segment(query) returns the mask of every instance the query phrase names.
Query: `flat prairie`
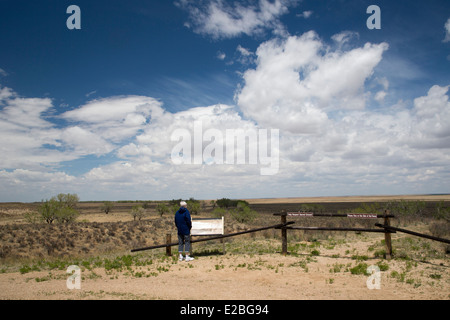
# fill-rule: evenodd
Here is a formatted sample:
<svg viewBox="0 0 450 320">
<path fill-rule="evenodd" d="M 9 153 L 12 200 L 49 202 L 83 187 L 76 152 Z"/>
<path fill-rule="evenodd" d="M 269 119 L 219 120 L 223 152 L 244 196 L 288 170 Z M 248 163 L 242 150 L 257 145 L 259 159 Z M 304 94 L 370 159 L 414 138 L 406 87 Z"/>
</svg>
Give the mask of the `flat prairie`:
<svg viewBox="0 0 450 320">
<path fill-rule="evenodd" d="M 317 197 L 303 197 L 281 198 L 270 198 L 248 199 L 244 199 L 251 204 L 266 204 L 289 203 L 319 203 L 340 202 L 338 203 L 347 202 L 354 202 L 358 203 L 363 202 L 382 202 L 403 200 L 408 201 L 413 201 L 417 200 L 426 201 L 450 201 L 450 194 L 436 195 L 388 195 L 366 196 L 337 196 L 329 197 L 331 196 Z"/>
<path fill-rule="evenodd" d="M 55 224 L 30 223 L 25 216 L 36 210 L 40 204 L 0 203 L 0 299 L 19 300 L 177 300 L 181 299 L 196 300 L 450 300 L 449 246 L 444 243 L 421 238 L 398 232 L 391 235 L 394 253 L 392 259 L 385 259 L 384 233 L 342 231 L 310 231 L 288 230 L 288 255 L 281 255 L 281 230 L 272 229 L 226 238 L 223 244 L 218 240 L 193 243 L 193 262 L 178 261 L 176 245 L 171 248 L 172 256 L 166 256 L 165 248 L 131 253 L 131 249 L 165 243 L 168 234 L 175 242 L 177 238 L 172 213 L 161 216 L 156 212 L 156 202 L 147 203 L 145 217 L 135 222 L 129 212 L 136 203 L 116 203 L 109 215 L 101 211 L 101 202 L 80 202 L 77 208 L 80 214 L 75 223 Z M 436 208 L 450 208 L 450 195 L 416 195 L 410 196 L 281 198 L 277 199 L 246 199 L 250 207 L 257 212 L 257 218 L 248 222 L 236 222 L 230 213 L 225 213 L 225 234 L 232 233 L 279 223 L 281 218 L 272 214 L 284 210 L 301 210 L 303 205 L 313 205 L 325 212 L 342 212 L 356 210 L 364 205 L 379 204 L 376 208 L 383 208 L 384 202 L 421 201 L 421 213 L 391 218 L 392 225 L 427 234 L 439 233 L 440 237 L 449 239 L 449 220 L 435 218 Z M 311 217 L 289 217 L 298 226 L 333 226 L 375 228 L 374 222 L 382 223 L 383 219 L 359 219 Z M 71 265 L 79 266 L 81 275 L 80 288 L 69 289 L 67 268 Z M 214 209 L 209 201 L 202 201 L 201 211 L 194 218 L 211 217 Z M 374 267 L 375 273 L 368 272 Z"/>
</svg>

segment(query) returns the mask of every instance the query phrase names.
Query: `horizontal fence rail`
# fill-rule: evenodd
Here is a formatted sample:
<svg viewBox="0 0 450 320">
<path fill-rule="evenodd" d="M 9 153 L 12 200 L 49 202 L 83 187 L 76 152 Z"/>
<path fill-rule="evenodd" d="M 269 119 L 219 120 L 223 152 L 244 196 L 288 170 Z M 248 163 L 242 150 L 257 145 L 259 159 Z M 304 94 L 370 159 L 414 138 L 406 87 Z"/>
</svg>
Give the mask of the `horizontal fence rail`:
<svg viewBox="0 0 450 320">
<path fill-rule="evenodd" d="M 286 227 L 286 229 L 301 230 L 322 231 L 345 231 L 366 232 L 385 233 L 387 232 L 392 233 L 396 233 L 396 231 L 392 231 L 390 230 L 386 231 L 381 229 L 358 228 L 346 228 L 340 227 L 342 228 L 336 227 L 309 227 L 294 226 L 290 227 Z"/>
<path fill-rule="evenodd" d="M 364 213 L 338 213 L 340 214 L 332 213 L 325 213 L 303 212 L 282 212 L 280 213 L 274 213 L 275 216 L 281 216 L 286 215 L 284 216 L 301 217 L 336 217 L 359 218 L 363 218 L 367 219 L 374 218 L 372 219 L 381 218 L 395 218 L 395 216 L 391 214 Z"/>
<path fill-rule="evenodd" d="M 392 254 L 391 233 L 402 232 L 416 236 L 450 244 L 450 240 L 395 227 L 390 226 L 390 219 L 396 217 L 387 210 L 383 214 L 375 213 L 325 213 L 305 212 L 301 211 L 295 212 L 288 212 L 284 210 L 282 212 L 272 214 L 275 216 L 280 216 L 281 220 L 279 224 L 227 234 L 210 236 L 199 239 L 192 239 L 191 243 L 221 239 L 271 229 L 281 229 L 282 250 L 282 254 L 287 255 L 287 230 L 323 231 L 344 231 L 365 232 L 384 233 L 385 237 L 386 253 L 386 258 L 390 259 Z M 291 226 L 296 221 L 287 221 L 287 217 L 344 217 L 354 219 L 378 219 L 382 218 L 385 224 L 374 223 L 379 229 L 344 227 L 317 227 Z M 166 248 L 166 253 L 170 256 L 170 247 L 178 245 L 178 242 L 171 242 L 170 234 L 167 234 L 166 243 L 164 244 L 132 249 L 131 252 L 135 252 L 160 248 Z"/>
<path fill-rule="evenodd" d="M 450 240 L 448 239 L 441 238 L 424 234 L 400 228 L 390 226 L 379 224 L 377 222 L 376 226 L 381 228 L 386 229 L 389 231 L 397 231 L 413 235 L 420 237 L 429 239 L 446 243 L 450 244 Z"/>
<path fill-rule="evenodd" d="M 392 255 L 391 233 L 395 233 L 395 230 L 388 230 L 387 228 L 381 229 L 371 228 L 373 229 L 365 228 L 337 227 L 315 227 L 293 226 L 284 226 L 281 233 L 282 243 L 282 254 L 287 255 L 287 230 L 321 231 L 342 231 L 365 232 L 384 233 L 385 237 L 386 253 L 386 258 L 390 259 Z M 287 223 L 286 218 L 289 217 L 336 217 L 356 219 L 373 219 L 384 218 L 384 225 L 390 226 L 390 218 L 395 218 L 395 215 L 390 214 L 389 210 L 385 210 L 383 214 L 375 213 L 318 213 L 307 211 L 288 212 L 285 209 L 281 212 L 272 214 L 281 217 L 281 223 Z"/>
<path fill-rule="evenodd" d="M 262 231 L 265 230 L 278 228 L 282 228 L 288 225 L 295 223 L 296 222 L 286 222 L 288 223 L 283 223 L 254 229 L 228 234 L 203 238 L 199 239 L 191 240 L 191 243 L 206 241 L 226 238 L 254 232 Z M 132 249 L 131 252 L 135 252 L 139 251 L 148 250 L 167 247 L 172 246 L 177 246 L 178 242 L 174 243 L 169 243 L 147 247 L 141 248 Z"/>
</svg>

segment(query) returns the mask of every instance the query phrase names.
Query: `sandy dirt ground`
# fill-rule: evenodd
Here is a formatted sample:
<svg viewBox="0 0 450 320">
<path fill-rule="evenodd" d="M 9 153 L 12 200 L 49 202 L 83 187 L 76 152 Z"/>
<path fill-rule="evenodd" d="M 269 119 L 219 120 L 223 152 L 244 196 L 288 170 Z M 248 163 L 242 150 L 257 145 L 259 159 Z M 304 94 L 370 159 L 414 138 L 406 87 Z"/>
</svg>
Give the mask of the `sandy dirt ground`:
<svg viewBox="0 0 450 320">
<path fill-rule="evenodd" d="M 81 272 L 82 277 L 80 289 L 68 289 L 67 282 L 68 274 L 63 270 L 42 271 L 25 273 L 0 273 L 0 299 L 53 300 L 65 299 L 86 300 L 118 299 L 123 300 L 137 299 L 176 300 L 180 299 L 199 300 L 332 300 L 340 299 L 349 300 L 450 300 L 450 281 L 448 261 L 440 261 L 418 262 L 405 280 L 400 281 L 391 275 L 394 270 L 400 271 L 406 267 L 403 261 L 389 261 L 389 270 L 379 272 L 380 289 L 369 289 L 367 282 L 370 276 L 353 274 L 343 269 L 332 272 L 333 266 L 356 265 L 355 261 L 345 255 L 335 258 L 336 249 L 314 257 L 306 264 L 307 268 L 301 265 L 311 255 L 284 256 L 278 253 L 255 255 L 228 253 L 197 257 L 193 262 L 182 262 L 172 259 L 151 266 L 155 272 L 151 276 L 137 277 L 125 272 L 108 272 L 103 268 L 89 270 L 85 269 Z M 364 263 L 375 265 L 380 259 L 370 259 Z M 439 280 L 431 278 L 432 274 L 439 274 Z M 376 283 L 372 275 L 372 288 Z M 143 269 L 150 275 L 150 268 Z"/>
</svg>

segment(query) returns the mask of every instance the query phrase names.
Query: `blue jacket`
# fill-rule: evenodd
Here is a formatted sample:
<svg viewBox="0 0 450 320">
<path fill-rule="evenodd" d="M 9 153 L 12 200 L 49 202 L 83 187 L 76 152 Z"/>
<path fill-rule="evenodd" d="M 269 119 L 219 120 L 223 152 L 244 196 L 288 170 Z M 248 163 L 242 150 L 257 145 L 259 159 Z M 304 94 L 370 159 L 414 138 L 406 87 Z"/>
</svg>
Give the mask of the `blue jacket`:
<svg viewBox="0 0 450 320">
<path fill-rule="evenodd" d="M 178 234 L 181 235 L 189 235 L 190 233 L 190 229 L 192 228 L 191 217 L 189 212 L 188 209 L 184 207 L 180 207 L 180 208 L 175 214 L 175 224 L 178 230 Z"/>
</svg>

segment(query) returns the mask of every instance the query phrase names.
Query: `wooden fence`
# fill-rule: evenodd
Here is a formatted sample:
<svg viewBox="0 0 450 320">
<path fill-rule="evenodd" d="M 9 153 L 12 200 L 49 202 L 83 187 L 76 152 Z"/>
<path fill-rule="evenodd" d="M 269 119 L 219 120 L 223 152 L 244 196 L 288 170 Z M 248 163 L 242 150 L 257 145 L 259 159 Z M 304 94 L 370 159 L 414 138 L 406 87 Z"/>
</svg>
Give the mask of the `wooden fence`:
<svg viewBox="0 0 450 320">
<path fill-rule="evenodd" d="M 287 230 L 324 231 L 344 231 L 367 232 L 375 232 L 384 233 L 385 237 L 386 255 L 387 260 L 392 258 L 392 248 L 391 233 L 401 232 L 428 239 L 442 242 L 450 244 L 450 240 L 423 234 L 391 226 L 390 219 L 395 218 L 387 209 L 384 214 L 370 213 L 355 213 L 339 214 L 325 213 L 303 212 L 288 212 L 284 210 L 280 213 L 274 213 L 275 216 L 280 216 L 281 220 L 279 224 L 228 234 L 224 234 L 192 240 L 191 243 L 221 239 L 227 238 L 249 233 L 257 232 L 270 229 L 280 229 L 282 245 L 281 252 L 284 255 L 288 254 L 287 247 L 288 247 L 287 234 Z M 365 219 L 383 219 L 383 224 L 377 223 L 373 224 L 378 228 L 362 228 L 340 227 L 314 227 L 292 226 L 296 221 L 287 221 L 287 217 L 341 217 Z M 172 242 L 170 233 L 166 235 L 166 244 L 157 245 L 141 248 L 132 249 L 131 252 L 155 249 L 160 248 L 166 248 L 166 254 L 171 255 L 170 247 L 178 245 L 178 242 Z M 223 224 L 222 227 L 222 232 L 223 234 Z"/>
<path fill-rule="evenodd" d="M 191 243 L 221 239 L 240 235 L 250 233 L 257 232 L 270 229 L 276 229 L 284 227 L 290 224 L 292 224 L 295 222 L 287 222 L 289 223 L 282 224 L 278 224 L 249 230 L 233 233 L 221 235 L 209 237 L 200 239 L 192 240 Z M 139 251 L 155 249 L 160 248 L 165 248 L 178 245 L 178 242 L 174 243 L 167 240 L 170 238 L 166 238 L 166 243 L 167 244 L 164 244 L 152 246 L 141 248 L 132 249 L 131 252 L 135 252 Z"/>
<path fill-rule="evenodd" d="M 370 213 L 355 213 L 339 214 L 325 213 L 303 212 L 287 212 L 284 210 L 280 213 L 274 213 L 275 216 L 281 216 L 281 224 L 285 225 L 281 228 L 282 250 L 281 249 L 283 255 L 287 255 L 287 230 L 325 231 L 344 231 L 367 232 L 380 232 L 385 234 L 386 254 L 386 259 L 391 259 L 392 255 L 392 248 L 391 233 L 395 233 L 397 231 L 385 228 L 381 229 L 369 228 L 353 228 L 331 227 L 314 227 L 292 226 L 287 226 L 287 217 L 341 217 L 367 219 L 373 219 L 384 218 L 384 226 L 390 227 L 390 219 L 396 217 L 390 214 L 387 209 L 384 214 Z"/>
</svg>

